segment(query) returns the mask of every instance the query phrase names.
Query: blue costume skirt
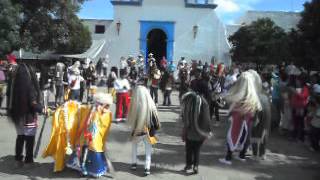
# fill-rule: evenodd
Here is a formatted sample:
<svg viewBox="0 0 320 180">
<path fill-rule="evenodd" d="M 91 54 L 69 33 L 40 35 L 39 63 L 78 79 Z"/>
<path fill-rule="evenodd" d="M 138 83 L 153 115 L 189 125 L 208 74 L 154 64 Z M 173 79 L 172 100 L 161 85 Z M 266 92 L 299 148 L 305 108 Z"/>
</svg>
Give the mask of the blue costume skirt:
<svg viewBox="0 0 320 180">
<path fill-rule="evenodd" d="M 69 159 L 67 163 L 67 167 L 81 172 L 81 173 L 85 175 L 89 175 L 95 177 L 100 177 L 108 173 L 108 168 L 106 158 L 104 152 L 95 152 L 91 150 L 88 149 L 88 153 L 87 155 L 86 162 L 84 165 L 84 167 L 81 167 L 80 162 L 76 154 L 76 152 L 73 152 Z"/>
<path fill-rule="evenodd" d="M 102 176 L 106 174 L 108 170 L 106 158 L 104 152 L 96 152 L 89 150 L 88 151 L 87 160 L 85 164 L 88 174 L 94 177 L 98 177 Z"/>
</svg>

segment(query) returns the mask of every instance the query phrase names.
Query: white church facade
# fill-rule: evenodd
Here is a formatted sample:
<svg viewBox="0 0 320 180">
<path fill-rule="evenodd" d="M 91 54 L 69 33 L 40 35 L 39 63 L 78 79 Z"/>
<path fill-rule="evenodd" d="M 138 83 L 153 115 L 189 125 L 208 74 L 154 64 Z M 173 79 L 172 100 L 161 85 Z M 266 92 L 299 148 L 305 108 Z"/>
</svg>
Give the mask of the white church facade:
<svg viewBox="0 0 320 180">
<path fill-rule="evenodd" d="M 140 52 L 146 57 L 148 53 L 153 53 L 158 61 L 164 57 L 169 61 L 177 62 L 182 56 L 189 60 L 200 60 L 203 62 L 210 62 L 213 57 L 219 62 L 230 63 L 229 49 L 230 49 L 226 36 L 226 32 L 223 24 L 216 15 L 215 10 L 216 6 L 212 0 L 111 0 L 114 10 L 114 18 L 105 28 L 105 50 L 108 54 L 112 65 L 118 65 L 121 56 L 126 57 L 130 55 L 137 56 Z"/>
</svg>

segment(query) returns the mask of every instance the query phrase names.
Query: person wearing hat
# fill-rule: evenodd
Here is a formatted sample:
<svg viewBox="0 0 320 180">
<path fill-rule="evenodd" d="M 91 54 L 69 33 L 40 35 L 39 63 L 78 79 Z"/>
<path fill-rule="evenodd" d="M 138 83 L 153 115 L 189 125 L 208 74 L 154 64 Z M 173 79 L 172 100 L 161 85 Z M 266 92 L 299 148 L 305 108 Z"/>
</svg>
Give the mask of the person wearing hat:
<svg viewBox="0 0 320 180">
<path fill-rule="evenodd" d="M 70 92 L 70 98 L 71 100 L 80 101 L 80 86 L 82 81 L 83 83 L 84 79 L 80 74 L 80 70 L 77 68 L 73 68 L 70 76 L 69 77 L 68 81 L 69 87 L 71 91 Z"/>
<path fill-rule="evenodd" d="M 128 120 L 127 119 L 129 107 L 129 90 L 131 89 L 130 84 L 126 77 L 127 77 L 127 74 L 126 69 L 121 69 L 120 72 L 120 78 L 117 79 L 114 83 L 114 87 L 116 91 L 117 102 L 116 105 L 116 122 L 120 122 Z"/>
</svg>

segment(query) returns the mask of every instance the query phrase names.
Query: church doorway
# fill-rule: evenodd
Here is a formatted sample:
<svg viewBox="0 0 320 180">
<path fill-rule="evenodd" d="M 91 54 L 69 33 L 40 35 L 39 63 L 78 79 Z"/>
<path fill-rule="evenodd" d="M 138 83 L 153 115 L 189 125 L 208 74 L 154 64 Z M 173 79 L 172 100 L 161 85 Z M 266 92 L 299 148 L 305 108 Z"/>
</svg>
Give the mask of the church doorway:
<svg viewBox="0 0 320 180">
<path fill-rule="evenodd" d="M 147 54 L 153 53 L 154 54 L 154 58 L 156 59 L 158 67 L 159 67 L 161 59 L 164 57 L 167 59 L 167 36 L 166 34 L 163 30 L 159 29 L 154 29 L 150 31 L 147 36 Z"/>
</svg>

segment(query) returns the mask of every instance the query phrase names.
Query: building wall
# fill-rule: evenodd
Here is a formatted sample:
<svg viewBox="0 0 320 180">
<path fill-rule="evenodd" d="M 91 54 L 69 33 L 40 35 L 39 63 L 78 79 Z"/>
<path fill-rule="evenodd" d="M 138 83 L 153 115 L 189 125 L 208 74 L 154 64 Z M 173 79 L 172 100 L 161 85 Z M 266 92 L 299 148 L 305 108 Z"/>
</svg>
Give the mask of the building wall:
<svg viewBox="0 0 320 180">
<path fill-rule="evenodd" d="M 110 58 L 113 65 L 118 64 L 121 56 L 125 56 L 132 55 L 136 56 L 140 50 L 140 21 L 165 21 L 174 22 L 175 26 L 175 33 L 173 59 L 175 63 L 183 56 L 189 60 L 194 59 L 209 62 L 214 55 L 219 61 L 223 61 L 229 64 L 229 59 L 226 55 L 229 50 L 229 48 L 225 34 L 225 30 L 224 26 L 217 17 L 214 9 L 204 8 L 185 8 L 185 0 L 144 0 L 142 6 L 132 6 L 118 5 L 114 6 L 114 20 L 107 31 L 106 36 L 110 45 Z M 193 33 L 193 28 L 196 24 L 198 27 L 198 33 L 195 39 Z M 118 36 L 117 32 L 117 22 L 121 22 L 120 32 Z"/>
<path fill-rule="evenodd" d="M 109 20 L 93 19 L 82 19 L 82 23 L 89 28 L 93 40 L 100 40 L 104 38 L 105 38 L 107 31 L 110 25 L 112 24 L 113 20 Z M 101 25 L 105 26 L 105 30 L 106 30 L 104 34 L 96 34 L 95 31 L 95 26 L 97 25 Z"/>
</svg>

